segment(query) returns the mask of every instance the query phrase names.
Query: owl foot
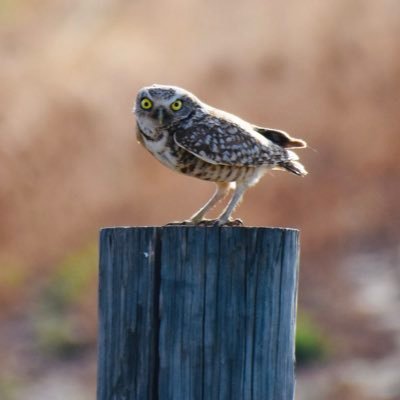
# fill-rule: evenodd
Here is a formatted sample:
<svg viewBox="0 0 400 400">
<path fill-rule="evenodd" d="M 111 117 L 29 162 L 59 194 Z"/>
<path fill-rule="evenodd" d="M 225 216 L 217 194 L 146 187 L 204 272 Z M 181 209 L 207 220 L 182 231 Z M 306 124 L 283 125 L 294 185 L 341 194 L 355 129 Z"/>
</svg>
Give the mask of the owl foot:
<svg viewBox="0 0 400 400">
<path fill-rule="evenodd" d="M 242 220 L 238 218 L 239 219 L 232 219 L 228 221 L 228 222 L 223 225 L 225 226 L 244 226 L 244 222 Z"/>
<path fill-rule="evenodd" d="M 199 223 L 195 224 L 198 226 L 216 226 L 218 221 L 219 220 L 206 219 L 201 220 Z"/>
<path fill-rule="evenodd" d="M 242 220 L 240 219 L 234 219 L 236 220 L 231 219 L 224 223 L 221 223 L 220 220 L 216 219 L 214 220 L 203 220 L 201 221 L 196 225 L 201 226 L 243 226 L 244 224 Z"/>
<path fill-rule="evenodd" d="M 197 222 L 191 221 L 193 220 L 175 221 L 168 223 L 165 225 L 163 226 L 213 226 L 217 225 L 218 221 L 219 220 L 211 220 L 205 219 Z"/>
<path fill-rule="evenodd" d="M 163 226 L 193 226 L 195 225 L 192 221 L 188 220 L 183 220 L 185 221 L 174 221 L 166 224 Z"/>
<path fill-rule="evenodd" d="M 229 219 L 227 222 L 223 223 L 222 223 L 218 220 L 216 221 L 216 225 L 223 226 L 229 226 L 233 227 L 238 226 L 243 226 L 244 224 L 242 220 L 240 219 Z"/>
<path fill-rule="evenodd" d="M 196 223 L 190 220 L 179 221 L 175 221 L 168 223 L 163 226 L 202 226 L 206 227 L 221 226 L 243 226 L 244 224 L 242 220 L 240 219 L 231 219 L 224 223 L 221 223 L 220 220 L 216 219 L 204 219 Z"/>
</svg>

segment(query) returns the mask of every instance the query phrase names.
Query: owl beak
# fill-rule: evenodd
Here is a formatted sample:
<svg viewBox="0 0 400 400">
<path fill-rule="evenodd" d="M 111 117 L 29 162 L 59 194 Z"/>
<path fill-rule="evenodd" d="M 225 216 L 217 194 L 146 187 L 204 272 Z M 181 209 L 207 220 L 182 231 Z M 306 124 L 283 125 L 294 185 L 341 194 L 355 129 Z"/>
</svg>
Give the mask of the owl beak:
<svg viewBox="0 0 400 400">
<path fill-rule="evenodd" d="M 163 108 L 159 108 L 157 111 L 157 119 L 159 124 L 162 125 L 164 120 L 164 110 Z"/>
</svg>

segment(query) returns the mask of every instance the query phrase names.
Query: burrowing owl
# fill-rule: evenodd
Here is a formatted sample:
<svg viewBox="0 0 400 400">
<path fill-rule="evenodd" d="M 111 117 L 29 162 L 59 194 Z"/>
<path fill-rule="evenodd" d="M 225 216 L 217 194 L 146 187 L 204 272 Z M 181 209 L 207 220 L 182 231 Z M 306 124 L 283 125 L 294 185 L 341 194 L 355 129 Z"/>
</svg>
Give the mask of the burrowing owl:
<svg viewBox="0 0 400 400">
<path fill-rule="evenodd" d="M 137 121 L 137 140 L 164 165 L 175 171 L 204 180 L 216 182 L 217 188 L 212 198 L 185 223 L 207 224 L 207 221 L 220 225 L 234 223 L 230 218 L 232 213 L 248 188 L 257 183 L 267 170 L 272 169 L 286 170 L 303 177 L 307 172 L 295 153 L 287 149 L 307 147 L 303 140 L 293 138 L 285 132 L 256 126 L 233 115 L 209 106 L 201 101 L 191 93 L 179 87 L 160 85 L 153 85 L 142 89 L 138 92 L 134 111 Z M 204 219 L 205 215 L 214 205 L 228 194 L 231 189 L 235 191 L 227 206 L 218 219 L 212 222 Z"/>
</svg>

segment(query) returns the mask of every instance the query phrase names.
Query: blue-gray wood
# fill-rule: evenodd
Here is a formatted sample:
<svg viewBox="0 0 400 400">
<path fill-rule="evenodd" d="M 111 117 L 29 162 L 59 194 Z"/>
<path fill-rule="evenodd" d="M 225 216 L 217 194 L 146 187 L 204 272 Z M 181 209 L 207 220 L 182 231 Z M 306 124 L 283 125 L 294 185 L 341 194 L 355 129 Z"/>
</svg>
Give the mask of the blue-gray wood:
<svg viewBox="0 0 400 400">
<path fill-rule="evenodd" d="M 99 329 L 98 400 L 292 400 L 294 395 L 294 345 L 299 251 L 297 230 L 272 228 L 170 226 L 159 228 L 108 228 L 101 231 L 100 242 Z"/>
</svg>

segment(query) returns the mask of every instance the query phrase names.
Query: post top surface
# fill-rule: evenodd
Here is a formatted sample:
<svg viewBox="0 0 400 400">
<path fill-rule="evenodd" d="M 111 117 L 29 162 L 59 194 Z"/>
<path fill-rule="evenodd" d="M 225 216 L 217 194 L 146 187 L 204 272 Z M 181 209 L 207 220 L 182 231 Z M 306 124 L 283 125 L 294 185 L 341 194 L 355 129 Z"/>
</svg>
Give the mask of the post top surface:
<svg viewBox="0 0 400 400">
<path fill-rule="evenodd" d="M 210 230 L 219 231 L 223 230 L 228 231 L 255 231 L 288 232 L 294 232 L 298 233 L 299 229 L 287 227 L 269 227 L 247 226 L 201 226 L 179 225 L 173 225 L 169 226 L 124 226 L 104 227 L 100 228 L 100 231 L 128 230 Z"/>
</svg>

